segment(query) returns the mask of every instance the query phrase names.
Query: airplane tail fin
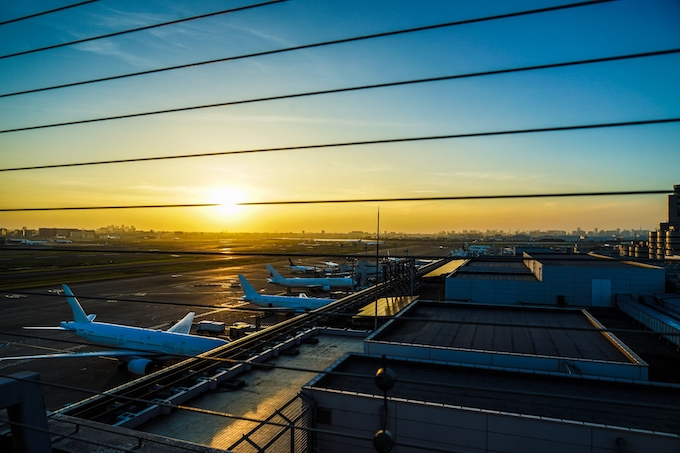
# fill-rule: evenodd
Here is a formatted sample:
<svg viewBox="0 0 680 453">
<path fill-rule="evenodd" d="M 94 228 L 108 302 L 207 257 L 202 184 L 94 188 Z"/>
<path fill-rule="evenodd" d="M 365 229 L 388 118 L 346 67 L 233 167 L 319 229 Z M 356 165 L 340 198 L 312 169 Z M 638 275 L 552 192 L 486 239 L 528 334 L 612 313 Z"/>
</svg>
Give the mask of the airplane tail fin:
<svg viewBox="0 0 680 453">
<path fill-rule="evenodd" d="M 70 289 L 65 283 L 62 286 L 68 302 L 71 307 L 73 313 L 74 321 L 78 323 L 88 323 L 92 322 L 90 318 L 86 314 L 76 298 Z M 91 318 L 94 319 L 94 317 Z"/>
<path fill-rule="evenodd" d="M 242 289 L 244 293 L 244 300 L 248 301 L 255 300 L 259 297 L 259 295 L 252 285 L 248 281 L 242 274 L 237 274 L 240 281 Z"/>
<path fill-rule="evenodd" d="M 288 259 L 291 266 L 294 266 L 294 264 L 291 258 L 289 257 Z"/>
<path fill-rule="evenodd" d="M 184 318 L 172 326 L 166 331 L 171 332 L 188 334 L 190 331 L 194 317 L 195 313 L 190 311 Z"/>
<path fill-rule="evenodd" d="M 283 280 L 283 278 L 270 264 L 266 264 L 269 274 L 270 277 L 272 282 L 278 282 Z"/>
</svg>

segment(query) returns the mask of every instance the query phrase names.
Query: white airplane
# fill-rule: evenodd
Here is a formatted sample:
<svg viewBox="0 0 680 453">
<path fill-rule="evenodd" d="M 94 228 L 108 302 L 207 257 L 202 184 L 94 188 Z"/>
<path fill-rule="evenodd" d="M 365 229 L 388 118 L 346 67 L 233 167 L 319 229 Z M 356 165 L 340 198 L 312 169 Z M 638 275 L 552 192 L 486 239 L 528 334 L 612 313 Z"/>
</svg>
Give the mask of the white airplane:
<svg viewBox="0 0 680 453">
<path fill-rule="evenodd" d="M 277 311 L 289 311 L 302 312 L 319 308 L 333 302 L 333 299 L 323 298 L 313 298 L 307 297 L 304 293 L 297 297 L 290 296 L 268 295 L 264 295 L 257 292 L 254 288 L 242 274 L 238 274 L 244 294 L 242 300 L 266 307 L 268 310 Z"/>
<path fill-rule="evenodd" d="M 38 245 L 45 244 L 48 242 L 45 240 L 36 240 L 20 239 L 16 239 L 10 238 L 9 241 L 12 242 L 19 244 L 32 246 L 33 245 Z"/>
<path fill-rule="evenodd" d="M 361 241 L 361 243 L 362 243 L 369 246 L 382 245 L 386 245 L 387 243 L 387 241 L 369 241 L 365 242 Z"/>
<path fill-rule="evenodd" d="M 306 265 L 295 265 L 292 260 L 293 259 L 289 258 L 290 268 L 291 273 L 296 273 L 300 272 L 302 273 L 306 273 L 311 272 L 309 273 L 323 272 L 321 271 L 323 270 L 316 266 Z"/>
<path fill-rule="evenodd" d="M 166 331 L 106 323 L 94 322 L 95 314 L 87 315 L 67 285 L 63 284 L 63 289 L 73 313 L 74 321 L 62 321 L 58 327 L 24 327 L 25 329 L 48 330 L 63 330 L 70 331 L 96 345 L 118 348 L 110 350 L 74 353 L 63 353 L 13 357 L 0 357 L 0 361 L 26 359 L 96 357 L 114 357 L 127 364 L 128 371 L 134 374 L 143 375 L 153 371 L 154 365 L 153 360 L 161 360 L 198 355 L 228 343 L 226 340 L 189 334 L 194 316 L 193 312 L 188 313 L 185 317 Z"/>
<path fill-rule="evenodd" d="M 270 264 L 266 264 L 270 277 L 267 281 L 274 284 L 288 288 L 298 288 L 321 289 L 328 292 L 332 287 L 341 288 L 352 288 L 355 284 L 354 279 L 347 277 L 321 278 L 301 278 L 297 277 L 293 278 L 283 278 Z"/>
</svg>

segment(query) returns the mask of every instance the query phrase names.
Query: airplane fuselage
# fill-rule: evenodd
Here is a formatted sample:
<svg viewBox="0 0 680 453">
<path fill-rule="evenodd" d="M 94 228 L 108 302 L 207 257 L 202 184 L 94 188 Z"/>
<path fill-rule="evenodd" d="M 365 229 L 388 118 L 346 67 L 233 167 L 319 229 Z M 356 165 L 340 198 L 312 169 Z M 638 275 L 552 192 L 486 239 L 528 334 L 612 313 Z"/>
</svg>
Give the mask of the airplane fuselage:
<svg viewBox="0 0 680 453">
<path fill-rule="evenodd" d="M 314 266 L 290 265 L 290 269 L 291 273 L 299 273 L 297 272 L 304 273 L 314 273 L 319 271 L 321 270 Z"/>
<path fill-rule="evenodd" d="M 151 353 L 162 355 L 175 356 L 197 355 L 226 344 L 226 340 L 174 332 L 97 322 L 86 323 L 72 322 L 62 322 L 60 326 L 66 329 L 96 345 L 107 346 L 122 349 L 130 350 L 130 355 L 134 356 L 135 351 Z"/>
<path fill-rule="evenodd" d="M 332 299 L 324 298 L 297 297 L 287 296 L 278 296 L 274 295 L 270 296 L 260 295 L 261 296 L 250 298 L 245 296 L 242 300 L 271 308 L 283 308 L 290 309 L 302 312 L 302 311 L 313 310 L 324 306 L 334 301 Z"/>
<path fill-rule="evenodd" d="M 277 285 L 289 288 L 320 288 L 326 290 L 329 288 L 351 288 L 354 283 L 352 279 L 340 277 L 336 278 L 303 278 L 296 277 L 292 278 L 287 278 L 280 280 L 268 279 L 269 282 Z"/>
<path fill-rule="evenodd" d="M 270 264 L 266 264 L 270 277 L 267 281 L 274 284 L 288 288 L 297 288 L 320 289 L 327 291 L 333 288 L 352 288 L 355 284 L 354 279 L 347 277 L 323 278 L 324 277 L 310 278 L 301 278 L 297 277 L 291 278 L 283 278 Z"/>
</svg>

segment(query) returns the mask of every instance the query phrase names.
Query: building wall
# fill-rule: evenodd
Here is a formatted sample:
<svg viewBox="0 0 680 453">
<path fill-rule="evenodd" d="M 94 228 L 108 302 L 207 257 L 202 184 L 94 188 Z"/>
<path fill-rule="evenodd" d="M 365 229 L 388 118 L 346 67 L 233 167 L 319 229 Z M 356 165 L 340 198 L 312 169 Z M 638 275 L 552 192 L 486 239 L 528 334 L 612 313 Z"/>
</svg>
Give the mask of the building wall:
<svg viewBox="0 0 680 453">
<path fill-rule="evenodd" d="M 477 409 L 411 401 L 400 399 L 389 399 L 387 413 L 387 429 L 395 435 L 397 446 L 391 450 L 396 453 L 418 453 L 427 451 L 427 447 L 444 450 L 486 453 L 534 452 L 569 453 L 614 453 L 622 451 L 637 452 L 676 453 L 680 447 L 680 439 L 674 435 L 667 435 L 585 423 L 528 416 Z M 313 398 L 329 423 L 317 423 L 316 428 L 328 431 L 350 434 L 361 438 L 353 439 L 331 434 L 317 434 L 317 449 L 325 453 L 337 453 L 350 451 L 358 453 L 375 453 L 371 440 L 376 432 L 383 428 L 383 398 L 379 396 L 316 389 L 305 387 L 302 392 Z M 625 441 L 625 449 L 621 450 L 618 439 Z"/>
<path fill-rule="evenodd" d="M 508 305 L 527 304 L 549 305 L 553 306 L 558 304 L 558 296 L 563 296 L 567 306 L 589 306 L 598 305 L 598 302 L 593 300 L 593 280 L 608 280 L 611 286 L 610 295 L 604 306 L 613 306 L 615 294 L 651 295 L 664 292 L 665 272 L 664 268 L 648 267 L 641 267 L 634 265 L 613 268 L 596 266 L 588 267 L 583 265 L 573 266 L 551 266 L 531 264 L 530 268 L 540 281 L 478 279 L 461 276 L 448 278 L 445 283 L 445 299 L 450 300 L 466 300 L 474 303 Z"/>
<path fill-rule="evenodd" d="M 422 360 L 441 362 L 455 363 L 513 370 L 521 370 L 557 373 L 566 373 L 568 366 L 577 367 L 583 376 L 596 376 L 606 378 L 642 381 L 648 380 L 648 364 L 640 363 L 607 361 L 505 352 L 422 345 L 412 345 L 383 341 L 368 340 L 364 341 L 364 353 L 368 354 L 392 356 Z"/>
</svg>

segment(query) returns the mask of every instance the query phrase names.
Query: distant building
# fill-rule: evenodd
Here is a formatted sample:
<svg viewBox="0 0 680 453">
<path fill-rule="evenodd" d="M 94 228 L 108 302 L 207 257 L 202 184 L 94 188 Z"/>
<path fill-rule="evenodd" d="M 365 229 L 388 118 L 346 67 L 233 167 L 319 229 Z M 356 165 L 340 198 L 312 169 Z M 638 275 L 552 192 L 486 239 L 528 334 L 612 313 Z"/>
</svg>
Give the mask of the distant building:
<svg viewBox="0 0 680 453">
<path fill-rule="evenodd" d="M 315 403 L 316 450 L 326 452 L 374 452 L 373 446 L 362 440 L 388 430 L 397 445 L 394 450 L 402 453 L 433 451 L 480 452 L 568 451 L 599 452 L 676 452 L 680 446 L 680 431 L 677 413 L 680 385 L 646 381 L 646 363 L 616 337 L 592 330 L 599 322 L 581 310 L 547 308 L 497 307 L 420 301 L 413 304 L 364 341 L 364 354 L 348 354 L 303 387 L 302 394 Z M 377 383 L 384 380 L 356 377 L 377 375 L 378 369 L 389 368 L 392 379 L 385 379 L 389 388 L 378 388 Z"/>
<path fill-rule="evenodd" d="M 680 183 L 674 186 L 674 192 L 668 196 L 667 211 L 667 221 L 660 223 L 657 231 L 648 231 L 648 241 L 622 245 L 620 248 L 620 255 L 656 260 L 673 259 L 680 260 Z"/>
<path fill-rule="evenodd" d="M 445 299 L 485 304 L 517 305 L 521 304 L 586 307 L 593 306 L 612 307 L 615 294 L 654 294 L 664 292 L 665 269 L 658 267 L 588 255 L 559 254 L 533 255 L 525 253 L 523 259 L 507 258 L 472 260 L 451 273 L 445 280 Z"/>
</svg>

